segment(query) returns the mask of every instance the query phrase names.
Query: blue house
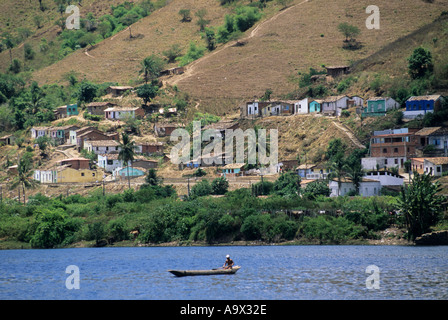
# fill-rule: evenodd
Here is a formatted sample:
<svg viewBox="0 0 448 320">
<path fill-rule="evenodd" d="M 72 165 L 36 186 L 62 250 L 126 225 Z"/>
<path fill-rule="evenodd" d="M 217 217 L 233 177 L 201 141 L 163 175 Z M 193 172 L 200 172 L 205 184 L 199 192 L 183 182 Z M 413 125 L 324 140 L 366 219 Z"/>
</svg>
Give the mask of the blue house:
<svg viewBox="0 0 448 320">
<path fill-rule="evenodd" d="M 321 112 L 322 100 L 313 100 L 313 101 L 309 103 L 309 113 L 317 112 Z"/>
<path fill-rule="evenodd" d="M 433 112 L 440 107 L 442 97 L 439 95 L 430 95 L 426 96 L 413 96 L 409 98 L 406 102 L 406 111 L 403 112 L 403 117 L 410 119 L 416 118 L 418 116 L 424 116 L 426 113 Z"/>
<path fill-rule="evenodd" d="M 242 175 L 243 170 L 242 169 L 245 164 L 243 163 L 236 163 L 232 164 L 228 164 L 222 168 L 222 174 L 225 178 L 226 175 L 233 176 Z"/>
</svg>

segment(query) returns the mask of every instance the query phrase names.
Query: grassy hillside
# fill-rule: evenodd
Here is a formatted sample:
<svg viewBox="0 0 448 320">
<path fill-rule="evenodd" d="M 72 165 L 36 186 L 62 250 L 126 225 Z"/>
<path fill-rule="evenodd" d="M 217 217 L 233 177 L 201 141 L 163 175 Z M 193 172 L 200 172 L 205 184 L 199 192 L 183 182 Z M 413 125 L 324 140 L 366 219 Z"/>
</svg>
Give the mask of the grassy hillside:
<svg viewBox="0 0 448 320">
<path fill-rule="evenodd" d="M 365 21 L 368 16 L 365 11 L 368 1 L 351 1 L 347 0 L 331 1 L 318 0 L 310 1 L 297 0 L 289 8 L 280 12 L 275 16 L 260 23 L 253 29 L 247 32 L 244 46 L 229 46 L 197 61 L 190 72 L 172 80 L 181 89 L 189 92 L 192 96 L 201 98 L 204 102 L 202 107 L 207 108 L 207 104 L 214 105 L 213 100 L 219 99 L 260 97 L 267 88 L 273 89 L 274 97 L 288 93 L 297 88 L 296 82 L 288 81 L 299 72 L 306 72 L 311 67 L 319 69 L 323 65 L 334 65 L 347 64 L 367 57 L 396 40 L 433 21 L 446 7 L 448 1 L 440 1 L 429 3 L 420 0 L 402 1 L 379 1 L 375 4 L 380 8 L 381 17 L 379 30 L 368 30 L 365 26 Z M 336 27 L 342 22 L 347 22 L 357 26 L 362 32 L 357 38 L 362 44 L 362 49 L 354 51 L 349 51 L 342 48 L 343 37 Z M 412 49 L 419 43 L 409 43 Z M 217 107 L 210 111 L 220 111 Z M 403 59 L 404 55 L 395 58 Z"/>
<path fill-rule="evenodd" d="M 343 0 L 334 1 L 318 0 L 307 1 L 293 0 L 285 10 L 274 1 L 269 2 L 260 21 L 241 36 L 239 45 L 235 45 L 235 41 L 218 45 L 216 49 L 187 66 L 187 73 L 164 80 L 169 84 L 175 84 L 197 101 L 200 109 L 221 114 L 235 111 L 240 103 L 247 99 L 261 96 L 268 87 L 273 90 L 274 96 L 281 96 L 297 89 L 298 73 L 308 71 L 310 67 L 319 68 L 323 65 L 349 64 L 370 57 L 384 48 L 391 48 L 391 43 L 409 35 L 421 27 L 434 21 L 447 6 L 448 0 L 439 0 L 431 3 L 423 0 L 391 1 L 379 0 L 376 4 L 380 10 L 380 30 L 368 30 L 364 24 L 369 15 L 365 11 L 370 2 Z M 35 71 L 32 76 L 39 84 L 61 82 L 69 71 L 74 70 L 81 76 L 96 82 L 114 81 L 123 84 L 132 83 L 139 79 L 139 65 L 142 59 L 152 54 L 160 55 L 174 44 L 178 44 L 185 54 L 191 40 L 204 47 L 205 42 L 198 30 L 196 12 L 200 9 L 207 9 L 206 19 L 210 21 L 208 26 L 216 28 L 224 23 L 225 15 L 233 12 L 235 6 L 221 6 L 218 0 L 190 1 L 165 1 L 165 6 L 131 26 L 134 38 L 129 39 L 129 32 L 125 30 L 87 50 L 79 50 L 50 66 Z M 343 22 L 347 22 L 358 27 L 361 32 L 357 39 L 363 46 L 358 50 L 349 51 L 342 48 L 344 37 L 336 27 Z M 403 59 L 411 49 L 420 44 L 418 38 L 399 46 L 404 49 L 390 57 L 387 70 L 403 74 Z M 40 14 L 37 3 L 31 9 L 29 2 L 24 0 L 16 2 L 6 1 L 1 4 L 14 13 L 25 10 L 28 16 L 24 18 L 28 25 L 32 24 L 32 16 Z M 91 10 L 98 16 L 110 12 L 110 5 L 122 1 L 104 0 L 95 2 L 86 0 L 82 2 L 81 15 Z M 44 33 L 51 39 L 51 34 L 55 34 L 58 28 L 51 23 L 58 13 L 54 9 L 45 11 L 48 21 L 30 40 L 37 39 Z M 182 22 L 178 13 L 180 9 L 191 9 L 192 22 Z M 9 53 L 5 51 L 0 54 L 0 67 L 9 66 Z M 16 30 L 18 25 L 14 15 L 9 15 L 9 30 Z M 14 56 L 23 57 L 23 49 L 17 48 L 12 50 Z M 438 37 L 438 46 L 443 47 L 444 37 Z M 54 1 L 44 0 L 48 7 L 54 6 Z M 237 4 L 248 4 L 254 2 L 242 0 Z M 24 2 L 20 8 L 18 2 Z M 3 21 L 8 18 L 3 14 Z"/>
</svg>

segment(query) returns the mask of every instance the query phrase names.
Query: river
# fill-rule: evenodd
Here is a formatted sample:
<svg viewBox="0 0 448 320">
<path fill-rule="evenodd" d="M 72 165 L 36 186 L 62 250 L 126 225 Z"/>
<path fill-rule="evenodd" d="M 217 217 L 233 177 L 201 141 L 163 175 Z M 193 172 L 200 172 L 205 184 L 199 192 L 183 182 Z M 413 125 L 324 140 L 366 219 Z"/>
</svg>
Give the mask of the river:
<svg viewBox="0 0 448 320">
<path fill-rule="evenodd" d="M 308 299 L 331 300 L 387 300 L 392 299 L 443 300 L 448 298 L 448 246 L 417 247 L 413 246 L 217 246 L 213 247 L 140 247 L 118 248 L 83 248 L 40 250 L 0 250 L 0 300 L 79 300 L 216 300 L 220 299 L 237 300 L 297 300 Z M 223 266 L 226 254 L 230 254 L 236 264 L 243 267 L 234 275 L 221 275 L 178 278 L 169 273 L 167 269 L 208 269 Z"/>
</svg>

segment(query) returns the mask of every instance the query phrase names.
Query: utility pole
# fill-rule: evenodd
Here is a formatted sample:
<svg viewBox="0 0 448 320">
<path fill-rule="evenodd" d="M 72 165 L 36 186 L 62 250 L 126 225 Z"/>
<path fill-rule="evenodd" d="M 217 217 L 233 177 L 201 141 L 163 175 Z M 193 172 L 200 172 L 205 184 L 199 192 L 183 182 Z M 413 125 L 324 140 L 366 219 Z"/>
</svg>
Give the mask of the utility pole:
<svg viewBox="0 0 448 320">
<path fill-rule="evenodd" d="M 188 175 L 187 179 L 188 183 L 187 181 L 188 193 L 188 199 L 190 196 L 190 178 Z"/>
</svg>

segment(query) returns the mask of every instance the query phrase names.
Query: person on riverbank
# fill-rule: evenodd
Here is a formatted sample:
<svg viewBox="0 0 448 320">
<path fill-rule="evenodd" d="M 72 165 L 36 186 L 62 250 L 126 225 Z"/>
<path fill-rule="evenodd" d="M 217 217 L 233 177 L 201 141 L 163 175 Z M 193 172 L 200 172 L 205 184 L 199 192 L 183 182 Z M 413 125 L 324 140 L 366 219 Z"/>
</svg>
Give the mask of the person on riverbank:
<svg viewBox="0 0 448 320">
<path fill-rule="evenodd" d="M 230 255 L 227 255 L 226 258 L 226 260 L 223 266 L 224 269 L 231 269 L 233 267 L 234 263 L 232 259 L 230 259 Z"/>
</svg>

